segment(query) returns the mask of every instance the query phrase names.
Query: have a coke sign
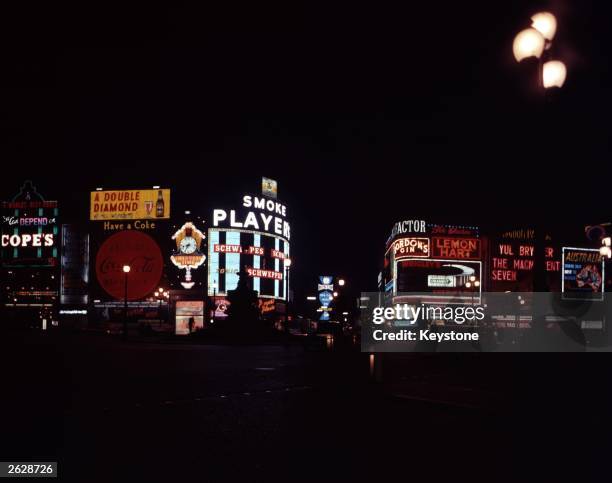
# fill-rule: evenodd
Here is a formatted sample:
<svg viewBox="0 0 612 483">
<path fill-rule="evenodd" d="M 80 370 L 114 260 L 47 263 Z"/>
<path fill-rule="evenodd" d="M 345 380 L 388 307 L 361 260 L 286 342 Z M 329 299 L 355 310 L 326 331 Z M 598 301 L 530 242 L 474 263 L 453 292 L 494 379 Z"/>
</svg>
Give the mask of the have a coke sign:
<svg viewBox="0 0 612 483">
<path fill-rule="evenodd" d="M 138 300 L 150 295 L 157 287 L 162 276 L 163 266 L 163 259 L 161 251 L 157 243 L 147 234 L 134 230 L 129 230 L 116 233 L 104 241 L 97 254 L 96 261 L 96 272 L 98 283 L 110 296 L 116 299 L 123 299 L 125 295 L 125 274 L 123 270 L 123 265 L 129 265 L 131 269 L 127 275 L 128 279 L 128 291 L 127 296 L 128 300 Z"/>
</svg>

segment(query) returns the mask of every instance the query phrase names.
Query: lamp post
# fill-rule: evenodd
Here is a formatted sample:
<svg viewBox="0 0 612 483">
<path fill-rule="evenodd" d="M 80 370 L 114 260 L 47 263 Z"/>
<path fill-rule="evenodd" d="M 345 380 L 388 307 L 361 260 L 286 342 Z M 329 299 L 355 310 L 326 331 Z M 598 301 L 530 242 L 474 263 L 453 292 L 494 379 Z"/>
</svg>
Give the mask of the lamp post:
<svg viewBox="0 0 612 483">
<path fill-rule="evenodd" d="M 538 58 L 538 85 L 546 89 L 554 87 L 562 87 L 566 79 L 567 71 L 564 63 L 558 60 L 551 60 L 550 52 L 557 27 L 557 22 L 555 16 L 549 12 L 540 12 L 533 15 L 531 18 L 532 23 L 530 27 L 519 32 L 514 39 L 513 44 L 513 53 L 517 62 L 533 57 Z M 548 61 L 544 61 L 544 53 L 547 52 Z"/>
<path fill-rule="evenodd" d="M 286 302 L 286 314 L 285 331 L 289 334 L 289 317 L 290 313 L 289 309 L 290 303 L 290 299 L 288 291 L 289 287 L 289 283 L 288 283 L 290 267 L 293 261 L 289 258 L 284 259 L 285 277 L 285 288 L 284 290 Z"/>
<path fill-rule="evenodd" d="M 474 293 L 480 286 L 480 282 L 476 276 L 472 274 L 469 278 L 469 281 L 465 283 L 466 288 L 471 289 L 471 302 L 473 306 L 474 304 Z"/>
<path fill-rule="evenodd" d="M 600 255 L 604 258 L 608 258 L 608 259 L 612 258 L 612 241 L 611 237 L 604 237 L 601 241 L 602 245 L 600 248 Z"/>
<path fill-rule="evenodd" d="M 316 318 L 317 313 L 316 309 L 316 305 L 314 305 L 312 310 L 314 310 L 314 312 L 311 311 L 310 306 L 308 312 L 308 316 L 309 320 L 308 327 L 308 333 L 311 333 L 312 330 L 314 330 L 314 323 L 315 323 L 314 319 L 310 319 L 311 314 L 314 314 L 312 318 Z M 315 302 L 319 299 L 315 296 L 307 296 L 306 298 L 307 302 Z"/>
<path fill-rule="evenodd" d="M 338 289 L 334 290 L 333 294 L 333 298 L 335 305 L 335 309 L 338 314 L 338 322 L 342 323 L 341 322 L 340 317 L 340 312 L 342 312 L 342 315 L 347 315 L 344 312 L 346 308 L 346 302 L 345 304 L 346 295 L 344 291 L 344 288 L 346 284 L 346 280 L 340 277 L 337 281 Z"/>
<path fill-rule="evenodd" d="M 123 332 L 123 336 L 127 341 L 128 335 L 128 275 L 131 269 L 130 265 L 123 265 L 124 279 L 124 309 Z"/>
<path fill-rule="evenodd" d="M 558 60 L 553 60 L 552 53 L 553 40 L 557 29 L 557 20 L 551 12 L 539 12 L 531 16 L 531 26 L 517 34 L 513 43 L 513 53 L 517 62 L 530 58 L 536 58 L 538 62 L 538 88 L 546 100 L 546 92 L 552 88 L 561 88 L 566 80 L 567 72 L 565 64 Z M 535 248 L 534 267 L 533 291 L 548 291 L 548 286 L 544 270 L 545 258 L 545 246 L 546 234 L 539 219 L 535 224 L 534 250 Z M 534 319 L 538 311 L 534 309 Z"/>
<path fill-rule="evenodd" d="M 166 322 L 168 322 L 170 313 L 170 292 L 168 291 L 166 291 L 164 295 L 167 300 L 167 313 Z"/>
<path fill-rule="evenodd" d="M 214 324 L 215 319 L 216 305 L 216 299 L 217 283 L 218 282 L 214 281 L 212 282 L 213 294 L 212 312 L 211 319 L 211 324 Z"/>
<path fill-rule="evenodd" d="M 159 322 L 161 328 L 162 322 L 162 301 L 169 298 L 169 292 L 165 291 L 164 289 L 160 287 L 154 294 L 159 303 L 158 312 Z"/>
</svg>

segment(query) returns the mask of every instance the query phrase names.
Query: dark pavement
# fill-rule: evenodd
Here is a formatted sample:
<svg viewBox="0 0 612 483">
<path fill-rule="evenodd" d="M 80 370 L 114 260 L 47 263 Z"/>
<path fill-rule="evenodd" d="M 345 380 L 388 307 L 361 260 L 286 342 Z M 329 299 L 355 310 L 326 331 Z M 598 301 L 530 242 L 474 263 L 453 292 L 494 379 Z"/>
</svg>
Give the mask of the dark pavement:
<svg viewBox="0 0 612 483">
<path fill-rule="evenodd" d="M 3 383 L 1 460 L 59 460 L 60 482 L 137 481 L 391 481 L 425 477 L 429 480 L 546 481 L 554 475 L 574 476 L 580 481 L 597 481 L 610 444 L 607 422 L 609 373 L 605 355 L 455 354 L 385 355 L 382 383 L 368 381 L 368 356 L 350 352 L 308 352 L 297 346 L 227 346 L 125 342 L 104 336 L 79 334 L 2 333 L 1 346 Z"/>
</svg>

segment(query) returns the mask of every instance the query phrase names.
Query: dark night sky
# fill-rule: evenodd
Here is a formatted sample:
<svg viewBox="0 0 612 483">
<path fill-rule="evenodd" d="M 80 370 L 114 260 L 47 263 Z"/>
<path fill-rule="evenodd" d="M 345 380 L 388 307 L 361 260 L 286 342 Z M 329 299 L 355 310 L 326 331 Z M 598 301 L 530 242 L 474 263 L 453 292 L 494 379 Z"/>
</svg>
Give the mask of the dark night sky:
<svg viewBox="0 0 612 483">
<path fill-rule="evenodd" d="M 175 188 L 175 206 L 205 209 L 213 200 L 237 199 L 245 187 L 256 190 L 261 174 L 279 179 L 279 197 L 288 204 L 293 221 L 293 253 L 302 286 L 321 273 L 343 274 L 357 286 L 373 289 L 385 239 L 394 221 L 414 215 L 440 222 L 510 224 L 544 218 L 553 225 L 572 227 L 609 218 L 610 140 L 608 114 L 612 103 L 608 32 L 612 17 L 608 2 L 511 2 L 404 2 L 389 6 L 378 2 L 295 6 L 292 1 L 274 5 L 216 2 L 225 6 L 172 6 L 163 10 L 114 8 L 100 3 L 96 10 L 51 7 L 2 14 L 2 83 L 0 147 L 4 169 L 0 185 L 3 199 L 13 195 L 22 179 L 31 178 L 48 199 L 59 198 L 67 216 L 86 216 L 89 190 L 94 187 L 147 187 L 157 183 Z M 568 65 L 568 80 L 562 92 L 545 99 L 536 92 L 533 66 L 515 64 L 510 50 L 514 34 L 529 24 L 529 15 L 543 8 L 552 10 L 560 20 L 553 53 Z"/>
</svg>

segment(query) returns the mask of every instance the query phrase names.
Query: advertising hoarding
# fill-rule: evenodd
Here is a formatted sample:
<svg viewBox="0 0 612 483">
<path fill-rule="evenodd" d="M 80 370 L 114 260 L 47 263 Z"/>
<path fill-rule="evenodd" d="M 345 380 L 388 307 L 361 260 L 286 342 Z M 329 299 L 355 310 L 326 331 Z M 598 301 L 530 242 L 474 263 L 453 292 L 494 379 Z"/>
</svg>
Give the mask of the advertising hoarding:
<svg viewBox="0 0 612 483">
<path fill-rule="evenodd" d="M 224 319 L 228 317 L 228 310 L 231 303 L 227 298 L 223 297 L 211 297 L 211 301 L 212 307 L 209 311 L 214 312 L 214 319 Z"/>
<path fill-rule="evenodd" d="M 333 310 L 330 306 L 333 300 L 334 280 L 333 276 L 319 276 L 318 283 L 318 295 L 319 307 L 318 312 L 320 313 L 319 320 L 322 321 L 330 321 L 330 312 Z"/>
<path fill-rule="evenodd" d="M 128 274 L 127 295 L 128 300 L 138 300 L 150 295 L 159 285 L 163 269 L 163 259 L 160 247 L 152 237 L 142 232 L 134 230 L 127 230 L 113 234 L 104 241 L 97 252 L 95 268 L 98 284 L 111 298 L 122 300 L 125 296 L 125 274 L 123 270 L 123 265 L 128 265 L 132 268 Z"/>
<path fill-rule="evenodd" d="M 262 177 L 262 194 L 265 196 L 276 199 L 278 190 L 277 181 L 266 177 Z"/>
<path fill-rule="evenodd" d="M 536 270 L 543 270 L 546 274 L 545 280 L 549 290 L 559 290 L 559 280 L 558 273 L 561 269 L 561 264 L 558 247 L 554 247 L 550 239 L 545 240 L 543 263 L 544 267 L 536 267 L 536 244 L 535 229 L 519 229 L 506 232 L 490 243 L 490 255 L 489 274 L 491 282 L 491 289 L 495 291 L 514 291 L 529 292 L 534 290 L 534 278 Z"/>
<path fill-rule="evenodd" d="M 466 286 L 471 277 L 476 277 L 477 281 L 481 279 L 482 265 L 481 261 L 439 260 L 415 258 L 398 261 L 396 263 L 397 276 L 395 293 L 413 292 L 430 293 L 432 299 L 449 300 L 453 299 L 458 303 L 470 302 L 480 297 L 480 287 Z"/>
<path fill-rule="evenodd" d="M 21 188 L 19 192 L 12 200 L 2 202 L 1 237 L 0 250 L 2 266 L 6 268 L 57 267 L 60 242 L 58 217 L 59 213 L 57 201 L 47 201 L 36 189 L 31 182 L 27 180 Z"/>
<path fill-rule="evenodd" d="M 393 255 L 396 260 L 411 257 L 429 257 L 430 253 L 430 243 L 429 238 L 411 238 L 407 237 L 395 240 L 392 245 L 392 249 Z"/>
<path fill-rule="evenodd" d="M 257 291 L 259 297 L 285 299 L 285 282 L 284 259 L 289 257 L 289 242 L 281 238 L 264 233 L 245 230 L 227 230 L 210 228 L 208 232 L 209 239 L 208 250 L 208 269 L 209 273 L 208 290 L 208 295 L 226 295 L 229 290 L 233 290 L 237 287 L 238 279 L 238 274 L 241 270 L 251 281 L 252 288 Z"/>
<path fill-rule="evenodd" d="M 601 256 L 598 249 L 562 247 L 562 264 L 563 268 L 562 283 L 562 295 L 565 300 L 587 300 L 601 301 L 604 297 L 604 274 L 605 267 Z"/>
<path fill-rule="evenodd" d="M 186 289 L 191 289 L 195 284 L 192 278 L 192 271 L 204 264 L 206 256 L 202 250 L 204 241 L 206 237 L 192 222 L 186 222 L 172 237 L 175 243 L 176 247 L 170 258 L 171 262 L 179 269 L 185 269 L 185 279 L 180 284 Z"/>
<path fill-rule="evenodd" d="M 211 226 L 208 231 L 208 295 L 225 295 L 236 288 L 240 272 L 247 276 L 250 288 L 258 292 L 258 297 L 287 300 L 286 291 L 290 292 L 286 278 L 285 262 L 290 256 L 290 240 L 291 234 L 290 225 L 287 219 L 287 207 L 273 196 L 269 197 L 246 194 L 241 197 L 239 206 L 213 209 Z M 267 184 L 271 193 L 276 192 L 277 186 L 275 182 Z"/>
<path fill-rule="evenodd" d="M 118 220 L 133 220 L 166 219 L 170 218 L 170 196 L 171 190 L 167 189 L 148 189 L 146 190 L 114 190 L 94 191 L 90 193 L 90 221 Z"/>
<path fill-rule="evenodd" d="M 432 237 L 432 258 L 436 258 L 462 260 L 481 260 L 481 240 L 477 238 L 449 237 Z"/>
<path fill-rule="evenodd" d="M 283 238 L 289 241 L 291 236 L 290 230 L 290 226 L 287 220 L 287 210 L 285 205 L 277 201 L 261 197 L 249 195 L 242 196 L 242 205 L 237 209 L 224 209 L 218 208 L 213 210 L 212 221 L 212 226 L 216 228 L 224 228 L 240 230 L 248 230 L 259 232 L 266 233 Z"/>
<path fill-rule="evenodd" d="M 433 299 L 456 299 L 460 304 L 475 297 L 480 297 L 480 286 L 482 266 L 482 242 L 479 236 L 479 228 L 474 226 L 452 225 L 429 223 L 421 219 L 407 219 L 394 224 L 391 234 L 388 240 L 381 277 L 381 288 L 394 295 L 404 292 L 422 292 L 431 293 Z M 472 281 L 478 283 L 467 284 Z"/>
<path fill-rule="evenodd" d="M 176 318 L 175 331 L 176 335 L 187 335 L 192 332 L 202 329 L 204 324 L 204 301 L 176 301 Z"/>
</svg>

